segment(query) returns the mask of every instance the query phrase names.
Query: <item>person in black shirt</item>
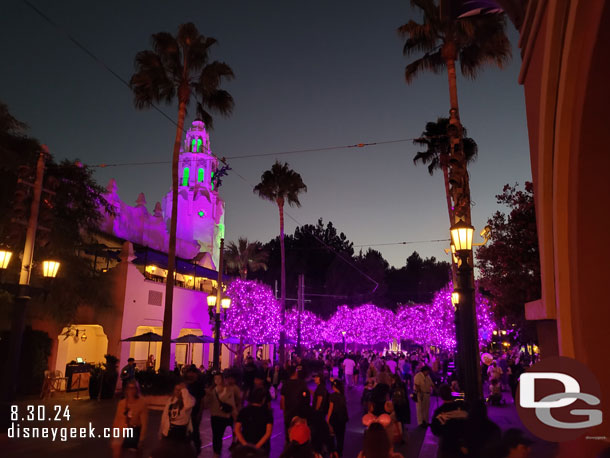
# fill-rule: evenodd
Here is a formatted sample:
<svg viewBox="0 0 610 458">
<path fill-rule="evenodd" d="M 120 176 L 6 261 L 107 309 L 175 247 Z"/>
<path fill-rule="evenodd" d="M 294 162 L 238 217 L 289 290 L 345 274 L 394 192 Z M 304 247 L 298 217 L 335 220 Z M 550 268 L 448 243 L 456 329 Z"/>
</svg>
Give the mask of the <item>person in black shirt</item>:
<svg viewBox="0 0 610 458">
<path fill-rule="evenodd" d="M 447 384 L 442 384 L 439 388 L 439 394 L 444 403 L 434 411 L 431 426 L 432 433 L 440 438 L 438 458 L 451 458 L 463 456 L 462 448 L 466 447 L 466 420 L 468 415 L 466 406 L 464 402 L 454 400 L 450 388 Z"/>
<path fill-rule="evenodd" d="M 248 396 L 253 387 L 254 383 L 254 379 L 256 375 L 257 371 L 257 367 L 251 355 L 246 358 L 246 362 L 243 368 L 243 387 L 244 395 Z"/>
<path fill-rule="evenodd" d="M 313 402 L 312 407 L 317 411 L 321 411 L 325 415 L 327 411 L 328 407 L 328 398 L 329 394 L 327 390 L 323 374 L 318 373 L 314 375 L 314 381 L 316 385 L 316 388 L 313 394 Z"/>
<path fill-rule="evenodd" d="M 332 383 L 332 387 L 333 391 L 330 395 L 329 400 L 329 408 L 326 417 L 327 421 L 331 428 L 331 432 L 335 435 L 336 441 L 336 448 L 339 456 L 343 456 L 343 450 L 346 426 L 348 419 L 348 415 L 343 383 L 339 380 L 335 379 Z"/>
<path fill-rule="evenodd" d="M 298 377 L 298 373 L 295 366 L 289 366 L 288 369 L 289 378 L 283 382 L 281 393 L 280 406 L 284 413 L 284 417 L 286 440 L 288 440 L 288 431 L 292 418 L 297 415 L 298 409 L 305 403 L 309 404 L 309 391 L 305 381 Z M 307 397 L 303 396 L 304 392 Z"/>
<path fill-rule="evenodd" d="M 266 394 L 264 389 L 254 388 L 250 394 L 248 406 L 242 408 L 237 417 L 235 429 L 235 433 L 240 444 L 244 446 L 249 446 L 266 451 L 264 456 L 269 456 L 270 448 L 270 441 L 273 425 L 273 417 L 271 412 L 268 408 L 263 406 L 266 398 Z"/>
<path fill-rule="evenodd" d="M 491 456 L 494 449 L 501 440 L 501 428 L 489 418 L 487 412 L 487 407 L 485 401 L 481 400 L 474 403 L 469 411 L 468 418 L 465 425 L 467 450 L 469 457 L 480 458 Z"/>
<path fill-rule="evenodd" d="M 199 455 L 202 443 L 200 435 L 200 427 L 203 410 L 203 399 L 205 395 L 205 381 L 203 375 L 197 370 L 196 366 L 192 365 L 186 370 L 185 377 L 186 387 L 188 391 L 195 399 L 195 404 L 191 412 L 191 419 L 193 431 L 191 436 L 196 450 Z"/>
</svg>

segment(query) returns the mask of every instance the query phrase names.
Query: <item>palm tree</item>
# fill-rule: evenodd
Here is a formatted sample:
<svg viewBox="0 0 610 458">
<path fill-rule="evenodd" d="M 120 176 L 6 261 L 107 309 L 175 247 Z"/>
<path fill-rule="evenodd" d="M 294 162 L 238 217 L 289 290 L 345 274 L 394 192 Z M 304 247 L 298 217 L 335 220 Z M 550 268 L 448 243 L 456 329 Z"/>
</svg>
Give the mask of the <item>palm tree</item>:
<svg viewBox="0 0 610 458">
<path fill-rule="evenodd" d="M 239 237 L 237 245 L 235 242 L 229 242 L 224 255 L 224 259 L 229 270 L 238 271 L 241 279 L 246 280 L 249 271 L 267 270 L 268 252 L 264 251 L 260 242 L 249 243 L 247 239 Z"/>
<path fill-rule="evenodd" d="M 262 174 L 260 183 L 254 187 L 253 191 L 263 199 L 268 200 L 277 204 L 279 210 L 280 222 L 280 243 L 281 265 L 281 319 L 282 329 L 280 335 L 279 351 L 280 353 L 280 363 L 283 364 L 284 358 L 285 332 L 284 333 L 285 317 L 286 278 L 285 259 L 284 234 L 284 204 L 287 203 L 291 206 L 300 207 L 299 195 L 303 192 L 307 192 L 307 186 L 304 184 L 300 174 L 289 168 L 289 164 L 276 161 L 271 168 Z"/>
<path fill-rule="evenodd" d="M 220 89 L 221 81 L 234 78 L 233 70 L 224 62 L 210 61 L 210 49 L 217 42 L 214 38 L 202 36 L 193 23 L 179 25 L 178 33 L 175 37 L 169 33 L 161 32 L 152 35 L 152 50 L 139 51 L 135 58 L 136 71 L 129 82 L 134 95 L 134 104 L 137 109 L 148 109 L 161 102 L 172 103 L 177 97 L 178 105 L 178 119 L 173 150 L 172 171 L 172 206 L 168 252 L 168 268 L 166 288 L 163 330 L 163 339 L 160 366 L 162 370 L 169 370 L 173 295 L 175 263 L 178 195 L 178 167 L 180 146 L 187 109 L 192 97 L 196 98 L 198 115 L 210 129 L 213 125 L 209 110 L 227 116 L 231 114 L 234 104 L 232 96 L 225 90 Z"/>
<path fill-rule="evenodd" d="M 428 171 L 432 176 L 435 170 L 442 170 L 444 179 L 450 225 L 454 223 L 453 207 L 451 201 L 448 167 L 448 163 L 450 151 L 450 142 L 447 130 L 450 121 L 449 118 L 439 117 L 436 122 L 428 122 L 420 138 L 413 140 L 414 144 L 427 147 L 425 151 L 417 152 L 413 160 L 416 165 L 419 162 L 428 165 Z M 467 164 L 473 162 L 476 158 L 478 151 L 478 146 L 472 138 L 466 137 L 467 133 L 463 128 L 463 146 Z"/>
<path fill-rule="evenodd" d="M 398 28 L 399 35 L 406 39 L 403 50 L 405 56 L 418 52 L 424 52 L 423 56 L 407 65 L 405 69 L 405 78 L 408 85 L 423 71 L 428 70 L 438 74 L 447 68 L 451 108 L 458 110 L 456 71 L 455 63 L 459 60 L 462 75 L 474 79 L 484 65 L 493 64 L 501 68 L 511 59 L 511 47 L 505 32 L 506 22 L 504 16 L 496 14 L 481 15 L 455 19 L 442 14 L 439 6 L 432 0 L 411 0 L 412 6 L 422 9 L 424 16 L 422 25 L 412 20 Z"/>
<path fill-rule="evenodd" d="M 447 69 L 451 111 L 453 117 L 452 124 L 456 124 L 458 134 L 461 138 L 456 72 L 456 62 L 459 61 L 462 75 L 474 80 L 484 65 L 495 65 L 501 68 L 510 60 L 511 54 L 510 43 L 505 33 L 506 22 L 504 16 L 496 14 L 478 15 L 455 19 L 441 10 L 434 0 L 411 0 L 411 5 L 422 10 L 424 15 L 422 24 L 412 20 L 398 28 L 398 34 L 405 39 L 403 54 L 407 56 L 422 51 L 424 55 L 408 64 L 405 69 L 405 80 L 409 85 L 422 71 L 431 71 L 437 74 Z M 469 192 L 466 174 L 463 195 L 467 198 L 457 205 L 468 223 L 470 223 L 470 215 Z"/>
</svg>

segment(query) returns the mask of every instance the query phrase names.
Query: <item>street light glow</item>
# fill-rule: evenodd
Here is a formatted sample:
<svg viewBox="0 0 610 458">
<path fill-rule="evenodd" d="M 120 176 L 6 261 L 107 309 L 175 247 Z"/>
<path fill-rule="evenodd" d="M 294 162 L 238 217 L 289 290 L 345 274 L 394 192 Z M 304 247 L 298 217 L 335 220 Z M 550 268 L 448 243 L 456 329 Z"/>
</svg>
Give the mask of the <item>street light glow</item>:
<svg viewBox="0 0 610 458">
<path fill-rule="evenodd" d="M 468 224 L 463 221 L 459 221 L 450 230 L 451 234 L 451 238 L 457 252 L 461 251 L 470 250 L 472 249 L 472 243 L 473 237 L 474 227 Z"/>
<path fill-rule="evenodd" d="M 55 278 L 57 274 L 60 264 L 59 262 L 50 260 L 45 260 L 47 261 L 43 261 L 43 276 L 47 278 Z"/>
<path fill-rule="evenodd" d="M 12 252 L 5 250 L 0 250 L 0 269 L 6 269 L 10 260 L 12 256 Z"/>
</svg>

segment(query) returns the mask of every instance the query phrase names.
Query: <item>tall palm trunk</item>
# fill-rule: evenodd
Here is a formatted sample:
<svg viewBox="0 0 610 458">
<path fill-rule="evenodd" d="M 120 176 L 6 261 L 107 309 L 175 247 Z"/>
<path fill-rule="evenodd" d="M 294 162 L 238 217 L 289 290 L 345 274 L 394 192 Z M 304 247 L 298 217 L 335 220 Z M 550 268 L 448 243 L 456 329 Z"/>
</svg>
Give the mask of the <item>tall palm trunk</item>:
<svg viewBox="0 0 610 458">
<path fill-rule="evenodd" d="M 449 218 L 451 227 L 454 223 L 453 208 L 451 200 L 450 187 L 449 181 L 448 158 L 448 152 L 446 153 L 442 153 L 440 159 L 441 167 L 443 174 L 445 188 L 448 213 Z"/>
<path fill-rule="evenodd" d="M 285 361 L 285 333 L 284 329 L 285 325 L 285 317 L 286 279 L 285 257 L 284 234 L 284 199 L 278 199 L 278 204 L 280 220 L 280 242 L 281 264 L 281 300 L 280 304 L 281 324 L 279 348 L 280 353 L 279 358 L 280 365 L 283 365 Z"/>
<path fill-rule="evenodd" d="M 457 83 L 455 61 L 455 59 L 451 58 L 446 60 L 447 69 L 449 86 L 449 91 L 451 108 L 455 110 L 459 120 L 459 108 L 458 104 Z"/>
<path fill-rule="evenodd" d="M 177 215 L 178 211 L 178 174 L 180 145 L 186 112 L 186 100 L 181 100 L 179 104 L 178 121 L 176 131 L 172 162 L 172 205 L 168 254 L 168 259 L 163 327 L 160 367 L 161 370 L 169 371 L 170 366 L 172 322 L 173 314 L 173 300 L 174 280 L 176 249 Z"/>
<path fill-rule="evenodd" d="M 457 83 L 455 62 L 455 58 L 448 58 L 446 61 L 448 77 L 450 101 L 451 108 L 457 110 L 455 111 L 458 122 L 460 122 L 460 137 L 461 135 L 461 124 L 460 120 L 457 87 Z M 470 206 L 467 206 L 464 213 L 463 218 L 467 224 L 471 224 L 471 217 Z M 464 191 L 467 194 L 469 200 L 470 196 L 468 174 L 466 172 Z M 450 199 L 448 192 L 448 188 L 446 188 L 449 201 Z M 455 215 L 453 215 L 454 219 L 452 225 L 455 221 Z"/>
</svg>

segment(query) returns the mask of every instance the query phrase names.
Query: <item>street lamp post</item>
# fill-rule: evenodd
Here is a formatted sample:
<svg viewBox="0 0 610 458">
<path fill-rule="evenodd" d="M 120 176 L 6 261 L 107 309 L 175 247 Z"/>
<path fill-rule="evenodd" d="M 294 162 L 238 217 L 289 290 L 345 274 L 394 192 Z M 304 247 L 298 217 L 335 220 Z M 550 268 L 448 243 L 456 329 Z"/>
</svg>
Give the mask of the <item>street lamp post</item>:
<svg viewBox="0 0 610 458">
<path fill-rule="evenodd" d="M 456 278 L 457 284 L 452 299 L 457 309 L 456 313 L 459 339 L 458 352 L 460 382 L 465 393 L 466 400 L 473 402 L 481 398 L 482 394 L 481 379 L 479 364 L 478 328 L 477 323 L 475 300 L 475 294 L 472 263 L 473 259 L 472 243 L 474 228 L 463 221 L 458 221 L 451 229 L 451 237 L 458 260 L 458 265 Z"/>
<path fill-rule="evenodd" d="M 346 331 L 342 331 L 343 345 L 343 350 L 345 354 L 346 352 L 346 340 L 345 335 L 346 337 Z"/>
<path fill-rule="evenodd" d="M 15 398 L 17 387 L 17 377 L 26 318 L 26 311 L 27 305 L 31 298 L 30 280 L 34 264 L 34 251 L 41 197 L 43 190 L 43 185 L 46 160 L 49 154 L 44 144 L 37 161 L 35 182 L 29 185 L 33 188 L 32 199 L 27 226 L 25 244 L 21 264 L 18 287 L 14 305 L 9 346 L 5 369 L 5 384 L 2 395 L 5 402 L 10 402 Z M 45 261 L 44 266 L 43 273 L 44 277 L 52 278 L 56 276 L 59 266 L 59 262 L 53 261 Z M 1 255 L 3 271 L 11 260 L 12 252 L 4 250 Z"/>
<path fill-rule="evenodd" d="M 220 337 L 221 311 L 230 308 L 231 302 L 231 298 L 222 298 L 223 284 L 222 279 L 223 265 L 224 237 L 220 241 L 220 250 L 218 270 L 218 275 L 216 296 L 211 295 L 207 297 L 207 302 L 210 309 L 210 314 L 214 320 L 214 338 L 213 361 L 213 369 L 217 371 L 220 369 Z"/>
</svg>

